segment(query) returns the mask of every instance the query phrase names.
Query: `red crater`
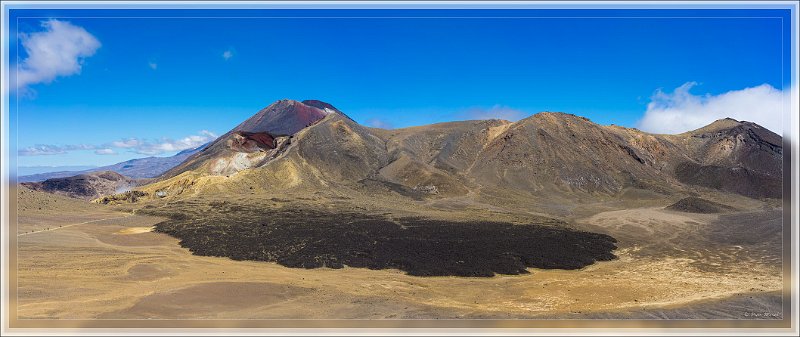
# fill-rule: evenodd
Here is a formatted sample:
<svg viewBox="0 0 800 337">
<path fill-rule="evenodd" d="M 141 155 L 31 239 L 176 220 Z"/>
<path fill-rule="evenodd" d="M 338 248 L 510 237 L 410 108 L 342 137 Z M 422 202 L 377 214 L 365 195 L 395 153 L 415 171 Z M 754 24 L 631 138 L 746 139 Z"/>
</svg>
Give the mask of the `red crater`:
<svg viewBox="0 0 800 337">
<path fill-rule="evenodd" d="M 275 138 L 267 132 L 259 132 L 255 133 L 251 132 L 235 132 L 232 137 L 228 141 L 228 146 L 233 150 L 240 152 L 256 152 L 260 150 L 269 150 L 275 148 Z"/>
</svg>

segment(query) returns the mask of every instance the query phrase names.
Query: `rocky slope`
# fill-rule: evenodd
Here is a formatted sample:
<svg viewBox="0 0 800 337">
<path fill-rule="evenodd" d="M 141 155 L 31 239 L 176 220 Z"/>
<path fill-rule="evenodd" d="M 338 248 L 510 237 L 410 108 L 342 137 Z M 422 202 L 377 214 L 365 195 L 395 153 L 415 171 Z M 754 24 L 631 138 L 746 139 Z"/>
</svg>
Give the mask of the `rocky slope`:
<svg viewBox="0 0 800 337">
<path fill-rule="evenodd" d="M 280 100 L 263 109 L 211 143 L 200 151 L 192 155 L 179 165 L 165 172 L 162 176 L 168 178 L 190 170 L 198 170 L 204 173 L 216 175 L 229 175 L 248 168 L 261 166 L 279 155 L 291 143 L 289 140 L 293 134 L 316 123 L 332 113 L 343 114 L 328 104 L 312 100 L 301 102 L 290 100 Z"/>
<path fill-rule="evenodd" d="M 782 170 L 783 166 L 782 137 L 756 124 L 748 122 L 739 122 L 729 118 L 716 121 L 706 127 L 676 136 L 677 142 L 683 145 L 694 161 L 682 162 L 675 170 L 676 177 L 683 183 L 713 188 L 735 193 L 755 198 L 782 198 Z"/>
<path fill-rule="evenodd" d="M 69 177 L 48 179 L 42 182 L 31 182 L 21 183 L 23 186 L 32 190 L 52 193 L 85 200 L 91 200 L 106 195 L 121 193 L 132 188 L 136 185 L 136 180 L 132 179 L 111 171 L 102 171 L 83 174 Z"/>
<path fill-rule="evenodd" d="M 528 198 L 560 196 L 581 198 L 617 195 L 628 189 L 646 190 L 665 195 L 700 190 L 714 190 L 757 198 L 779 198 L 782 175 L 782 152 L 781 137 L 755 124 L 728 119 L 717 121 L 704 128 L 678 135 L 656 135 L 629 128 L 599 125 L 579 116 L 554 112 L 539 113 L 514 123 L 500 120 L 462 121 L 391 130 L 363 127 L 331 105 L 323 102 L 281 100 L 262 110 L 141 190 L 153 195 L 168 196 L 226 192 L 241 193 L 266 193 L 335 191 L 345 196 L 349 193 L 384 194 L 410 198 L 415 200 L 505 194 Z"/>
</svg>

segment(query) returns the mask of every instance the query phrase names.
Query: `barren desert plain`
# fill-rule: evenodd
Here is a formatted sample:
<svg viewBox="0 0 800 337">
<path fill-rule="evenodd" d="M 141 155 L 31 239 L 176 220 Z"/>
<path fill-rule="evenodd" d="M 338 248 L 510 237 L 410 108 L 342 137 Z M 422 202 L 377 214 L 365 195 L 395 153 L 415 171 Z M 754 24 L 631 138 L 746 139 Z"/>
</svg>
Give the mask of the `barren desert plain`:
<svg viewBox="0 0 800 337">
<path fill-rule="evenodd" d="M 445 319 L 449 318 L 496 319 L 541 318 L 740 318 L 751 312 L 780 314 L 782 281 L 780 260 L 781 208 L 741 197 L 724 201 L 741 209 L 735 213 L 718 214 L 685 213 L 664 209 L 671 201 L 657 198 L 638 198 L 576 207 L 569 221 L 575 228 L 611 234 L 619 240 L 615 260 L 599 262 L 578 270 L 530 269 L 530 274 L 493 276 L 486 278 L 448 276 L 426 277 L 410 276 L 399 270 L 373 270 L 362 268 L 289 268 L 270 262 L 232 260 L 228 258 L 192 255 L 177 239 L 151 230 L 165 218 L 140 214 L 129 206 L 98 205 L 19 188 L 17 243 L 17 314 L 19 319 L 262 319 L 289 318 L 332 319 Z M 277 201 L 241 197 L 227 201 L 261 205 L 276 209 L 294 207 L 337 208 L 336 200 Z M 541 219 L 527 214 L 492 209 L 484 213 L 477 204 L 459 217 L 487 217 L 522 223 Z M 421 216 L 448 218 L 450 207 L 463 206 L 463 199 L 451 204 L 440 199 Z M 378 204 L 365 203 L 367 213 L 382 213 Z M 763 224 L 757 231 L 749 227 L 753 220 Z M 152 203 L 157 208 L 169 205 Z"/>
</svg>

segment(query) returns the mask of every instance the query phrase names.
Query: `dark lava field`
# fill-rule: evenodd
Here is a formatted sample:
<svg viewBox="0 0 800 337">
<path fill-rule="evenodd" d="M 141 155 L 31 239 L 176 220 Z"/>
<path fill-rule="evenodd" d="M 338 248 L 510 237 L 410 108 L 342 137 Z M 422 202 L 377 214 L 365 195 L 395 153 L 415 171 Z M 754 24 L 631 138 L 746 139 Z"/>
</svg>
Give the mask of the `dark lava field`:
<svg viewBox="0 0 800 337">
<path fill-rule="evenodd" d="M 508 223 L 483 221 L 463 222 L 437 220 L 414 217 L 391 219 L 382 216 L 343 212 L 335 214 L 317 210 L 292 208 L 270 209 L 256 209 L 222 203 L 214 207 L 225 211 L 196 217 L 183 214 L 152 214 L 170 216 L 170 220 L 158 224 L 155 230 L 181 239 L 180 244 L 195 254 L 209 256 L 228 257 L 234 260 L 250 260 L 276 262 L 284 266 L 298 268 L 341 268 L 345 266 L 374 269 L 398 269 L 415 276 L 456 276 L 489 277 L 499 274 L 526 274 L 528 267 L 547 269 L 578 269 L 599 261 L 613 260 L 616 240 L 612 236 L 535 224 L 520 225 Z"/>
</svg>

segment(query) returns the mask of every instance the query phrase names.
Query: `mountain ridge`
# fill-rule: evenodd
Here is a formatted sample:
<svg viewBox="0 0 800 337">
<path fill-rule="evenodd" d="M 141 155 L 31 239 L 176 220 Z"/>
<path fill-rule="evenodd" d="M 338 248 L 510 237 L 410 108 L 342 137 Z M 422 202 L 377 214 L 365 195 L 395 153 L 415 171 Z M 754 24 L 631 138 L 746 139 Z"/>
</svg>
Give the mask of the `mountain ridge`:
<svg viewBox="0 0 800 337">
<path fill-rule="evenodd" d="M 39 182 L 24 182 L 20 184 L 32 190 L 47 192 L 79 199 L 90 200 L 106 195 L 120 193 L 127 191 L 134 187 L 137 183 L 137 181 L 113 171 L 99 171 L 80 174 L 74 176 L 59 178 L 52 178 Z"/>
<path fill-rule="evenodd" d="M 346 193 L 391 193 L 421 199 L 474 196 L 483 192 L 515 194 L 534 197 L 544 195 L 585 196 L 615 195 L 630 187 L 663 193 L 684 193 L 700 187 L 757 198 L 775 198 L 782 181 L 782 150 L 779 136 L 753 123 L 722 119 L 699 129 L 676 135 L 649 134 L 638 129 L 599 125 L 584 117 L 560 112 L 541 112 L 515 122 L 496 120 L 459 121 L 389 130 L 361 126 L 327 102 L 280 100 L 263 109 L 143 189 L 173 196 L 191 192 L 231 190 L 238 192 L 337 189 Z M 710 172 L 724 172 L 728 183 L 711 182 Z M 253 137 L 262 133 L 262 141 Z"/>
</svg>

